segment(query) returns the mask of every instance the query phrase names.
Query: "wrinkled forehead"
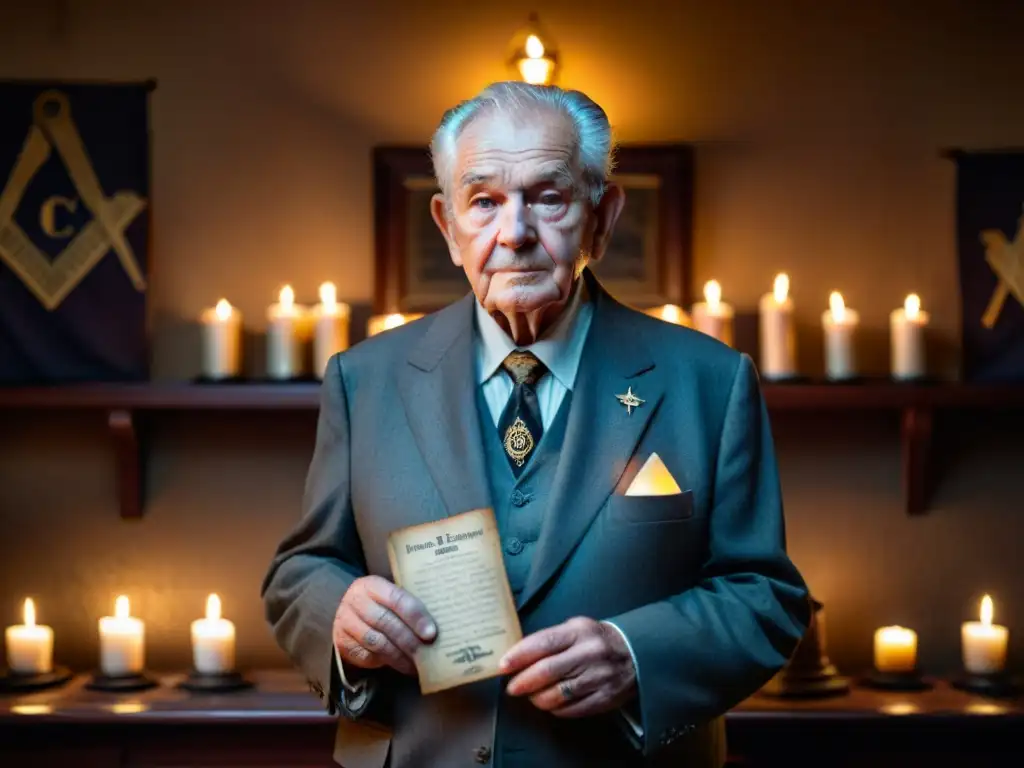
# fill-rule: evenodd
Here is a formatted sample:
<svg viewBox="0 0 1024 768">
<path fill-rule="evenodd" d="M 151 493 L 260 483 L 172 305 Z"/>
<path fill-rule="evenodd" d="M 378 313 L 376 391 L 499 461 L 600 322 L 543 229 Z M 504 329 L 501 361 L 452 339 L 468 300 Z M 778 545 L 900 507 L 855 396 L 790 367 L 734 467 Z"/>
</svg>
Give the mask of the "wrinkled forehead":
<svg viewBox="0 0 1024 768">
<path fill-rule="evenodd" d="M 578 159 L 576 134 L 570 119 L 551 110 L 530 110 L 515 113 L 495 112 L 481 115 L 467 126 L 457 140 L 452 170 L 455 191 L 484 184 L 515 188 L 522 188 L 549 181 L 568 187 L 577 187 L 583 179 Z"/>
</svg>

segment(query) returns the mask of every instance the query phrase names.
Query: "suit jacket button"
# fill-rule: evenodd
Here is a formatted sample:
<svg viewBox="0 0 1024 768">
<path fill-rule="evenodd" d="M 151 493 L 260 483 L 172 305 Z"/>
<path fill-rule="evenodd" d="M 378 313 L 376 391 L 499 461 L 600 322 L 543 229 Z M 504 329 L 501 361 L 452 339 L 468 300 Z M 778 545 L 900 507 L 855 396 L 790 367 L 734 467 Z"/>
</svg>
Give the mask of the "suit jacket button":
<svg viewBox="0 0 1024 768">
<path fill-rule="evenodd" d="M 530 497 L 519 489 L 515 489 L 511 495 L 511 501 L 514 506 L 521 507 L 529 503 Z"/>
<path fill-rule="evenodd" d="M 484 764 L 490 762 L 492 752 L 490 747 L 482 746 L 475 750 L 474 756 L 477 764 Z"/>
</svg>

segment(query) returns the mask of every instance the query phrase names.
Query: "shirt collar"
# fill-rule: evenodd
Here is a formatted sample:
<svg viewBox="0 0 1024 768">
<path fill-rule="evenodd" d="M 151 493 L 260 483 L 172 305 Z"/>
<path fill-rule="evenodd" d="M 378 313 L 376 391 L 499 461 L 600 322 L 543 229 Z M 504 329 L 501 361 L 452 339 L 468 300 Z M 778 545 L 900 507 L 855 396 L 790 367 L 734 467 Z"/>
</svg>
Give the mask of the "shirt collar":
<svg viewBox="0 0 1024 768">
<path fill-rule="evenodd" d="M 475 302 L 475 310 L 477 334 L 477 363 L 478 383 L 482 384 L 491 378 L 500 368 L 507 355 L 517 349 L 531 352 L 539 359 L 566 390 L 572 390 L 594 308 L 586 295 L 584 280 L 580 278 L 568 303 L 562 313 L 540 339 L 527 347 L 517 347 L 511 338 L 486 311 L 479 302 Z"/>
</svg>

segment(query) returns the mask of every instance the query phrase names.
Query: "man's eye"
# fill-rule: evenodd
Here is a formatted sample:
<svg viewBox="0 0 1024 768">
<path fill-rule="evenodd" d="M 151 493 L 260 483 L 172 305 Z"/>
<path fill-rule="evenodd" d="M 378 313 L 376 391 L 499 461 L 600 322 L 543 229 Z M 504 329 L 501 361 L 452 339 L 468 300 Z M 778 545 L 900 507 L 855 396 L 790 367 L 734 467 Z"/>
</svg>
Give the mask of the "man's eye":
<svg viewBox="0 0 1024 768">
<path fill-rule="evenodd" d="M 563 199 L 562 195 L 556 192 L 545 192 L 539 198 L 539 204 L 546 206 L 558 206 L 563 203 Z"/>
<path fill-rule="evenodd" d="M 484 210 L 489 210 L 493 208 L 495 204 L 492 199 L 484 197 L 473 198 L 472 206 Z"/>
</svg>

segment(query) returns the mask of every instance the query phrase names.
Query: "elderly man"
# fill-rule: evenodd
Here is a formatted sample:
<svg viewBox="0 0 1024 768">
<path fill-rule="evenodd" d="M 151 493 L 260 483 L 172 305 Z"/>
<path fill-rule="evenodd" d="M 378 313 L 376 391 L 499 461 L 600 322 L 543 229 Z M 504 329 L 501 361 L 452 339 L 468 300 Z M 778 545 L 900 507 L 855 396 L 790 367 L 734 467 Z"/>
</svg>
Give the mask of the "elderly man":
<svg viewBox="0 0 1024 768">
<path fill-rule="evenodd" d="M 307 483 L 304 515 L 280 546 L 264 583 L 264 605 L 278 641 L 341 718 L 335 757 L 347 768 L 448 768 L 492 764 L 507 768 L 583 768 L 661 765 L 708 768 L 724 762 L 723 713 L 760 687 L 784 664 L 806 627 L 810 612 L 804 583 L 786 554 L 782 502 L 768 421 L 751 360 L 707 336 L 656 320 L 615 302 L 586 267 L 602 257 L 625 200 L 623 190 L 608 181 L 613 146 L 605 111 L 580 92 L 500 82 L 446 113 L 431 144 L 440 194 L 432 200 L 432 215 L 473 289 L 465 298 L 433 315 L 360 344 L 332 360 L 325 376 L 316 445 Z M 438 632 L 421 602 L 391 582 L 386 543 L 390 531 L 481 507 L 493 507 L 505 548 L 505 566 L 525 637 L 501 660 L 505 676 L 421 696 L 412 659 Z M 667 496 L 625 493 L 653 453 L 680 490 Z"/>
</svg>

